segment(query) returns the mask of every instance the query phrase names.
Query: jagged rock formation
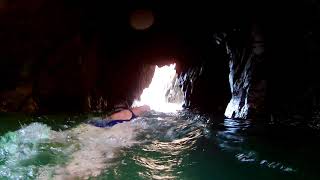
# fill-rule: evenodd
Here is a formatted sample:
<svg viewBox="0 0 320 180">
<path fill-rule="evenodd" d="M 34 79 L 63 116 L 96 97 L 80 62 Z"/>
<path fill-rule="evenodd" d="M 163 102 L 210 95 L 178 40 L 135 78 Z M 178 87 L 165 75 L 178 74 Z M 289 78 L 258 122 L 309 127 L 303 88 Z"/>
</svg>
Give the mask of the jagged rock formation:
<svg viewBox="0 0 320 180">
<path fill-rule="evenodd" d="M 253 29 L 251 33 L 249 33 L 243 42 L 238 42 L 234 43 L 232 38 L 229 42 L 225 42 L 224 45 L 229 56 L 229 67 L 230 69 L 229 80 L 232 97 L 226 109 L 225 116 L 228 118 L 236 118 L 245 119 L 249 118 L 256 117 L 257 114 L 261 114 L 265 112 L 265 105 L 267 81 L 266 76 L 263 69 L 264 69 L 266 64 L 266 60 L 264 50 L 264 40 L 262 36 L 257 29 Z M 245 37 L 247 35 L 244 33 L 237 32 L 239 36 L 240 34 Z M 238 37 L 232 37 L 233 38 L 240 38 Z"/>
</svg>

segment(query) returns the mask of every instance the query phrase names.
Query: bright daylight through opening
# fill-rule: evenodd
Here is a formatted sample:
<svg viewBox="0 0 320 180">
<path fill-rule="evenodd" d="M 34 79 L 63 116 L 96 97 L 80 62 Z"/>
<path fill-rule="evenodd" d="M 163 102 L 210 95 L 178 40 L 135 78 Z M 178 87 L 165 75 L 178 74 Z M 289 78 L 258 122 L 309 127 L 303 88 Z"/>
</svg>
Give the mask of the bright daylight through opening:
<svg viewBox="0 0 320 180">
<path fill-rule="evenodd" d="M 140 100 L 134 100 L 133 106 L 149 105 L 151 109 L 156 111 L 163 112 L 175 112 L 182 109 L 183 99 L 183 94 L 181 89 L 179 86 L 178 80 L 175 68 L 177 66 L 174 64 L 161 67 L 156 66 L 153 78 L 149 86 L 143 90 L 143 92 L 140 97 Z"/>
</svg>

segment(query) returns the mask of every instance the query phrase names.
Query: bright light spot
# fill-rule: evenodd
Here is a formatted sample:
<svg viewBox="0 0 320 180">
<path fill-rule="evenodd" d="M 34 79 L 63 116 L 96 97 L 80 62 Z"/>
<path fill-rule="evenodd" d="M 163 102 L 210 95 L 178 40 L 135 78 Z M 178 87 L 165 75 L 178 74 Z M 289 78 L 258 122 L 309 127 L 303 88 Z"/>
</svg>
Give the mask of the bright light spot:
<svg viewBox="0 0 320 180">
<path fill-rule="evenodd" d="M 163 112 L 176 112 L 177 110 L 181 110 L 182 108 L 183 101 L 181 97 L 182 93 L 181 89 L 174 85 L 177 80 L 176 77 L 177 77 L 175 68 L 175 64 L 172 64 L 168 66 L 164 66 L 160 68 L 156 66 L 155 72 L 149 87 L 144 89 L 139 101 L 135 100 L 133 104 L 133 107 L 144 105 L 149 105 L 151 109 L 156 111 Z M 176 99 L 181 102 L 170 103 L 168 99 L 169 99 L 170 93 L 180 97 L 173 97 Z M 179 92 L 172 92 L 174 91 L 181 91 Z"/>
</svg>

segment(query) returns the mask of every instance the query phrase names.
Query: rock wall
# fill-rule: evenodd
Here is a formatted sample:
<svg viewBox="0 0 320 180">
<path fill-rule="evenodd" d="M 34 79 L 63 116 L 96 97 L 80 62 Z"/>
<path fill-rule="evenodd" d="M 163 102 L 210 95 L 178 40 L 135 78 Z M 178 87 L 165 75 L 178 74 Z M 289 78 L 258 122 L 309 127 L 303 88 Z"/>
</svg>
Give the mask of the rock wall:
<svg viewBox="0 0 320 180">
<path fill-rule="evenodd" d="M 32 85 L 30 84 L 28 85 L 21 85 L 17 87 L 13 90 L 2 91 L 0 94 L 0 112 L 21 112 L 30 113 L 38 111 L 38 106 L 32 95 Z"/>
<path fill-rule="evenodd" d="M 320 19 L 320 9 L 319 2 L 313 1 L 305 1 L 305 3 L 294 3 L 292 8 L 289 8 L 286 14 L 278 17 L 273 23 L 265 21 L 266 47 L 268 51 L 268 56 L 269 66 L 267 100 L 268 109 L 273 120 L 276 121 L 291 123 L 290 121 L 295 122 L 307 123 L 315 124 L 319 123 L 316 117 L 318 107 L 319 91 L 320 84 L 318 72 L 319 62 L 320 38 L 318 23 Z M 280 6 L 275 9 L 275 13 L 281 13 L 279 12 L 287 6 Z M 296 14 L 297 10 L 306 13 Z M 275 23 L 278 26 L 271 26 Z"/>
<path fill-rule="evenodd" d="M 228 102 L 231 96 L 228 81 L 228 60 L 226 55 L 222 48 L 218 46 L 216 46 L 212 43 L 210 49 L 204 50 L 210 52 L 201 52 L 204 53 L 208 53 L 208 56 L 203 56 L 202 60 L 196 59 L 202 56 L 195 58 L 193 62 L 186 63 L 179 75 L 180 84 L 184 93 L 185 100 L 184 107 L 188 109 L 193 109 L 198 110 L 204 112 L 208 112 L 212 114 L 217 117 L 223 117 L 224 112 Z"/>
<path fill-rule="evenodd" d="M 0 0 L 0 26 L 2 27 L 0 35 L 0 111 L 48 112 L 53 111 L 106 111 L 114 105 L 125 101 L 130 102 L 139 95 L 151 79 L 155 65 L 164 65 L 177 61 L 178 78 L 186 99 L 185 107 L 199 109 L 232 118 L 253 118 L 261 115 L 275 119 L 310 119 L 313 126 L 317 126 L 319 119 L 319 80 L 318 76 L 319 44 L 319 3 L 315 1 L 291 2 L 290 7 L 286 3 L 266 1 L 262 3 L 242 2 L 231 3 L 226 1 L 215 4 L 216 9 L 212 10 L 211 2 L 202 4 L 173 2 L 168 0 L 139 2 L 133 1 L 100 1 L 32 0 L 27 2 L 23 0 Z M 147 31 L 136 31 L 129 26 L 128 18 L 131 12 L 142 7 L 149 8 L 154 12 L 154 23 Z M 276 18 L 267 17 L 271 8 Z M 266 8 L 261 10 L 261 4 Z"/>
<path fill-rule="evenodd" d="M 264 49 L 264 40 L 262 34 L 255 26 L 250 32 L 233 32 L 230 38 L 224 45 L 226 47 L 226 51 L 229 56 L 229 65 L 230 71 L 229 76 L 229 80 L 232 97 L 226 109 L 225 114 L 226 118 L 236 118 L 245 119 L 255 117 L 266 112 L 265 106 L 266 100 L 267 82 L 267 78 L 264 72 L 266 67 L 266 61 Z M 242 31 L 246 30 L 238 30 Z"/>
</svg>

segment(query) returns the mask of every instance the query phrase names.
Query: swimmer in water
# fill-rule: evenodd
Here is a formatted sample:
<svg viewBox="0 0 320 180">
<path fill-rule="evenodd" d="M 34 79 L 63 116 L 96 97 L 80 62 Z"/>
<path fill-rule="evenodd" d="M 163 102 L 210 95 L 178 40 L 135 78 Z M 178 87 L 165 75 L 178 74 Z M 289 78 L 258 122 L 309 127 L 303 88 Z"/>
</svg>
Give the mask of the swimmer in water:
<svg viewBox="0 0 320 180">
<path fill-rule="evenodd" d="M 136 143 L 135 138 L 137 132 L 137 127 L 122 122 L 127 122 L 139 116 L 141 116 L 146 112 L 150 110 L 149 106 L 144 105 L 139 107 L 130 108 L 126 107 L 113 113 L 109 116 L 106 116 L 99 120 L 90 120 L 89 124 L 82 124 L 65 132 L 58 132 L 52 131 L 52 140 L 63 143 L 65 142 L 72 141 L 78 145 L 74 147 L 72 145 L 70 149 L 72 152 L 70 160 L 62 166 L 58 165 L 53 167 L 47 167 L 49 170 L 42 170 L 39 174 L 39 180 L 49 179 L 50 176 L 52 180 L 69 179 L 90 179 L 90 177 L 95 177 L 99 175 L 111 164 L 110 160 L 115 157 L 121 148 L 125 147 L 129 147 Z M 113 128 L 105 129 L 104 128 L 115 126 Z M 120 124 L 117 126 L 113 125 Z"/>
<path fill-rule="evenodd" d="M 111 127 L 117 124 L 129 121 L 135 118 L 140 116 L 145 113 L 145 112 L 150 111 L 150 107 L 146 105 L 143 105 L 143 106 L 131 108 L 126 108 L 118 111 L 114 113 L 109 116 L 106 116 L 104 119 L 100 120 L 90 120 L 88 123 L 97 127 L 101 127 L 103 128 L 107 127 Z"/>
</svg>

